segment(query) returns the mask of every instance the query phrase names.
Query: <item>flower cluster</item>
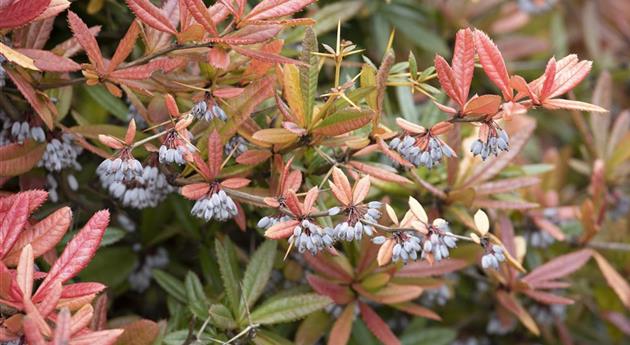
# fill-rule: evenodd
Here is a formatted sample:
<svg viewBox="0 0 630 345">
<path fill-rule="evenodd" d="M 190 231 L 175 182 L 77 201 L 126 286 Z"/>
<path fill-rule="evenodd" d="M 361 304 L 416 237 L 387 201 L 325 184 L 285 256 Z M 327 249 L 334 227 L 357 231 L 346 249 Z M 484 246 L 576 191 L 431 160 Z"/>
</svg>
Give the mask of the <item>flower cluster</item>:
<svg viewBox="0 0 630 345">
<path fill-rule="evenodd" d="M 300 223 L 293 228 L 293 233 L 289 238 L 289 243 L 296 247 L 300 253 L 304 253 L 307 249 L 311 254 L 315 255 L 320 251 L 333 245 L 333 230 L 329 228 L 322 229 L 319 225 L 308 219 L 303 219 Z"/>
<path fill-rule="evenodd" d="M 141 181 L 144 171 L 140 162 L 132 156 L 131 152 L 127 149 L 123 149 L 116 158 L 112 157 L 104 160 L 97 168 L 96 173 L 100 178 L 102 183 L 106 186 L 115 182 L 124 183 L 132 183 L 136 181 Z"/>
<path fill-rule="evenodd" d="M 486 269 L 490 268 L 495 269 L 499 269 L 499 263 L 506 260 L 504 252 L 502 247 L 493 243 L 492 245 L 487 245 L 485 253 L 482 257 L 481 262 L 483 268 Z"/>
<path fill-rule="evenodd" d="M 415 232 L 409 231 L 400 231 L 394 233 L 392 237 L 388 239 L 383 236 L 377 236 L 373 238 L 373 243 L 379 245 L 388 242 L 393 243 L 391 256 L 391 260 L 394 262 L 401 261 L 406 264 L 410 260 L 417 260 L 418 254 L 421 250 L 421 244 L 420 246 L 421 239 Z"/>
<path fill-rule="evenodd" d="M 53 174 L 46 174 L 46 184 L 49 197 L 52 202 L 59 202 L 59 195 L 57 190 L 59 186 L 59 183 Z M 78 180 L 76 178 L 73 174 L 66 174 L 66 181 L 69 188 L 74 191 L 78 190 L 79 186 Z"/>
<path fill-rule="evenodd" d="M 103 188 L 107 189 L 112 196 L 120 201 L 125 206 L 139 209 L 156 206 L 168 195 L 177 189 L 169 183 L 165 175 L 161 172 L 157 166 L 148 165 L 141 168 L 143 173 L 130 180 L 114 181 L 111 175 L 100 175 Z"/>
<path fill-rule="evenodd" d="M 28 139 L 31 139 L 38 142 L 44 142 L 46 139 L 46 134 L 41 126 L 29 124 L 29 121 L 13 121 L 0 109 L 0 119 L 3 123 L 2 127 L 0 130 L 0 145 L 5 145 L 14 142 L 22 144 Z"/>
<path fill-rule="evenodd" d="M 163 142 L 159 149 L 159 163 L 174 163 L 180 165 L 186 164 L 187 159 L 185 158 L 195 151 L 195 147 L 187 139 L 182 138 L 180 132 L 174 129 L 170 129 L 167 133 Z M 185 133 L 190 133 L 186 131 Z"/>
<path fill-rule="evenodd" d="M 197 200 L 194 205 L 191 211 L 191 214 L 206 221 L 209 221 L 213 219 L 223 222 L 228 220 L 234 217 L 238 214 L 238 210 L 232 198 L 227 195 L 224 190 L 220 189 L 219 184 L 215 182 L 207 195 Z"/>
<path fill-rule="evenodd" d="M 202 119 L 209 122 L 216 118 L 222 121 L 227 121 L 227 115 L 223 109 L 212 99 L 207 100 L 203 100 L 196 103 L 193 107 L 190 112 L 194 117 L 198 119 Z"/>
<path fill-rule="evenodd" d="M 162 268 L 169 264 L 169 259 L 168 252 L 163 247 L 159 247 L 154 254 L 147 255 L 142 263 L 136 262 L 133 272 L 129 275 L 128 280 L 131 289 L 137 292 L 144 292 L 150 285 L 151 279 L 153 275 L 151 270 L 158 268 Z"/>
<path fill-rule="evenodd" d="M 404 129 L 406 133 L 399 137 L 393 138 L 389 143 L 389 148 L 396 151 L 405 160 L 417 167 L 424 166 L 430 169 L 439 164 L 443 157 L 455 157 L 456 155 L 453 149 L 436 136 L 449 130 L 452 124 L 445 122 L 438 123 L 428 130 L 421 126 L 412 123 L 403 119 L 399 118 L 396 121 L 399 126 Z"/>
<path fill-rule="evenodd" d="M 421 231 L 425 233 L 423 240 L 423 249 L 422 258 L 425 259 L 430 252 L 434 260 L 439 262 L 443 259 L 448 258 L 450 254 L 449 249 L 455 248 L 457 240 L 449 230 L 448 223 L 443 219 L 437 217 L 430 226 L 423 226 Z"/>
<path fill-rule="evenodd" d="M 248 150 L 248 144 L 247 140 L 239 135 L 235 135 L 225 144 L 224 149 L 224 155 L 229 156 L 231 153 L 234 158 L 239 156 Z"/>
<path fill-rule="evenodd" d="M 47 143 L 45 151 L 41 159 L 38 164 L 39 167 L 43 167 L 47 170 L 53 172 L 58 172 L 67 168 L 73 168 L 76 170 L 81 170 L 81 165 L 77 162 L 77 158 L 83 149 L 79 146 L 75 144 L 72 135 L 67 133 L 63 133 L 60 138 L 53 138 Z"/>
<path fill-rule="evenodd" d="M 269 216 L 265 216 L 260 219 L 257 224 L 257 227 L 264 229 L 267 229 L 278 223 L 283 222 L 290 220 L 290 217 L 286 215 L 280 214 L 279 215 Z"/>
<path fill-rule="evenodd" d="M 493 122 L 491 123 L 486 123 L 481 127 L 479 138 L 475 141 L 473 143 L 470 150 L 474 156 L 480 155 L 483 160 L 485 160 L 492 155 L 497 156 L 502 151 L 509 151 L 509 137 L 506 131 Z"/>
</svg>

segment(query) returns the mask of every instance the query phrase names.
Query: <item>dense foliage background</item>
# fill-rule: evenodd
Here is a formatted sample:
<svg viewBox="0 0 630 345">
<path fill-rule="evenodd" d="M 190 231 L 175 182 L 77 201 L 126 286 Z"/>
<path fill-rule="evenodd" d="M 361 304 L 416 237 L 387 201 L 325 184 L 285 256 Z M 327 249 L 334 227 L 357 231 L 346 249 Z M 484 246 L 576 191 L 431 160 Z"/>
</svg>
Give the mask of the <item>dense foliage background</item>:
<svg viewBox="0 0 630 345">
<path fill-rule="evenodd" d="M 456 32 L 469 26 L 485 31 L 499 46 L 510 72 L 532 80 L 543 74 L 549 56 L 563 57 L 572 53 L 594 62 L 590 75 L 565 98 L 592 102 L 609 110 L 609 114 L 538 109 L 527 114 L 536 120 L 536 128 L 518 156 L 495 176 L 494 181 L 518 177 L 537 178 L 535 184 L 521 178 L 524 187 L 501 194 L 500 187 L 493 193 L 501 203 L 474 204 L 475 193 L 465 188 L 446 201 L 434 196 L 424 185 L 374 182 L 368 199 L 390 203 L 401 217 L 407 209 L 407 197 L 414 196 L 424 205 L 432 220 L 437 214 L 448 220 L 454 233 L 468 233 L 475 209 L 485 208 L 496 228 L 512 231 L 528 244 L 522 265 L 529 271 L 561 255 L 592 249 L 600 253 L 570 277 L 561 277 L 571 284 L 556 289 L 576 303 L 569 305 L 549 305 L 521 296 L 522 311 L 506 310 L 502 294 L 512 292 L 500 278 L 479 267 L 480 249 L 475 244 L 461 244 L 451 252 L 456 266 L 438 265 L 434 273 L 429 265 L 417 266 L 412 274 L 394 279 L 373 267 L 366 275 L 372 280 L 352 280 L 352 293 L 364 301 L 387 283 L 421 287 L 414 301 L 426 308 L 412 313 L 373 298 L 368 304 L 387 323 L 367 325 L 360 316 L 353 320 L 349 344 L 379 344 L 373 332 L 388 326 L 403 344 L 627 344 L 630 340 L 630 294 L 624 281 L 607 284 L 600 270 L 614 269 L 625 282 L 630 275 L 630 150 L 610 146 L 611 140 L 629 142 L 630 40 L 630 3 L 624 1 L 534 0 L 383 0 L 333 1 L 319 0 L 296 15 L 313 19 L 320 52 L 337 44 L 337 25 L 340 21 L 341 37 L 365 51 L 344 58 L 341 83 L 359 74 L 365 61 L 379 67 L 390 44 L 399 63 L 413 53 L 419 72 L 433 66 L 435 53 L 451 59 Z M 313 293 L 349 284 L 330 275 L 360 265 L 362 259 L 376 261 L 375 247 L 366 240 L 338 246 L 343 259 L 333 259 L 325 252 L 323 262 L 295 251 L 282 260 L 288 246 L 285 240 L 265 241 L 258 219 L 271 214 L 270 210 L 245 204 L 246 228 L 243 232 L 235 222 L 204 221 L 190 214 L 193 203 L 174 191 L 156 206 L 142 209 L 129 208 L 112 198 L 95 173 L 103 159 L 85 150 L 77 157 L 82 169 L 66 169 L 51 174 L 37 167 L 14 178 L 2 178 L 4 192 L 41 188 L 48 190 L 52 200 L 38 209 L 35 218 L 40 219 L 62 205 L 74 210 L 73 233 L 97 210 L 108 208 L 112 217 L 96 255 L 75 280 L 105 283 L 110 328 L 135 327 L 121 343 L 209 344 L 237 337 L 234 343 L 282 344 L 287 343 L 309 344 L 326 343 L 334 321 L 360 308 L 351 304 L 289 299 L 293 295 L 316 297 Z M 99 133 L 122 138 L 130 120 L 135 118 L 139 129 L 136 140 L 149 136 L 141 131 L 149 126 L 125 95 L 116 98 L 103 86 L 76 85 L 46 91 L 68 114 L 58 122 L 66 128 L 82 126 L 80 133 L 101 149 L 106 148 L 96 140 Z M 396 129 L 396 116 L 428 127 L 447 118 L 428 97 L 448 102 L 433 76 L 411 94 L 409 86 L 390 79 L 383 104 L 382 124 Z M 80 0 L 69 6 L 89 27 L 101 26 L 97 38 L 103 56 L 112 56 L 135 17 L 123 0 Z M 284 298 L 313 312 L 296 311 L 296 321 L 292 321 L 290 306 L 280 304 L 261 317 L 275 319 L 261 326 L 246 322 L 230 325 L 230 311 L 219 302 L 239 303 L 244 279 L 266 278 L 266 263 L 272 264 L 269 277 L 260 288 L 260 298 L 253 297 L 246 313 L 255 312 L 255 307 Z M 304 174 L 304 192 L 320 183 L 327 172 L 324 159 L 312 151 L 298 152 L 292 167 Z M 285 28 L 278 36 L 285 41 L 281 55 L 298 59 L 306 29 L 300 26 Z M 65 11 L 56 17 L 46 50 L 72 37 Z M 420 181 L 448 190 L 445 169 L 416 169 Z M 327 59 L 319 75 L 318 93 L 325 94 L 335 83 L 335 64 Z M 494 84 L 476 72 L 471 89 L 480 94 L 497 93 Z M 267 161 L 249 175 L 253 180 L 264 181 L 278 173 Z M 173 90 L 181 113 L 187 112 L 198 99 L 181 95 L 187 90 Z M 539 336 L 510 315 L 527 312 L 538 326 Z M 8 79 L 0 90 L 5 102 L 13 102 L 17 92 Z M 150 112 L 166 114 L 163 102 L 144 102 Z M 255 109 L 263 116 L 274 117 L 273 101 Z M 529 123 L 515 121 L 510 132 L 529 131 Z M 369 156 L 368 161 L 392 165 L 383 154 Z M 142 57 L 143 44 L 135 45 L 130 61 Z M 409 64 L 396 64 L 389 74 L 407 72 Z M 473 135 L 474 125 L 461 128 L 462 137 Z M 561 229 L 562 242 L 545 231 Z M 89 59 L 82 53 L 72 59 L 85 64 Z M 322 288 L 317 279 L 336 282 Z M 416 293 L 392 288 L 391 294 Z M 572 259 L 554 268 L 561 271 Z M 356 282 L 365 294 L 358 293 Z"/>
</svg>

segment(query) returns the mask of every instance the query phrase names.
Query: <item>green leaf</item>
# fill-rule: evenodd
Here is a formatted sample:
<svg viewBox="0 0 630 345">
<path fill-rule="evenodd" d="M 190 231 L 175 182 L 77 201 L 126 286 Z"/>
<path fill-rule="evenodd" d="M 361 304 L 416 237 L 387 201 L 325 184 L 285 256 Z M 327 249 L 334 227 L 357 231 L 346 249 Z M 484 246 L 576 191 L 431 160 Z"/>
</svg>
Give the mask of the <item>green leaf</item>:
<svg viewBox="0 0 630 345">
<path fill-rule="evenodd" d="M 212 304 L 209 309 L 209 314 L 212 324 L 222 329 L 235 329 L 237 326 L 237 324 L 228 308 L 222 304 Z"/>
<path fill-rule="evenodd" d="M 376 69 L 370 65 L 365 62 L 362 67 L 360 79 L 360 86 L 363 88 L 372 88 L 369 94 L 365 97 L 368 105 L 371 109 L 376 109 L 377 105 L 376 81 Z"/>
<path fill-rule="evenodd" d="M 319 56 L 312 54 L 318 51 L 317 37 L 311 27 L 307 27 L 305 33 L 304 39 L 302 43 L 302 50 L 300 60 L 309 66 L 299 66 L 301 89 L 304 101 L 304 112 L 306 124 L 306 127 L 309 127 L 313 114 L 313 108 L 317 90 L 319 70 Z"/>
<path fill-rule="evenodd" d="M 307 345 L 308 344 L 316 344 L 318 340 L 324 336 L 330 329 L 332 321 L 330 315 L 324 311 L 319 311 L 311 314 L 304 319 L 298 328 L 295 339 L 297 344 Z"/>
<path fill-rule="evenodd" d="M 450 345 L 457 335 L 456 332 L 448 328 L 437 327 L 431 328 L 424 328 L 423 328 L 411 330 L 412 331 L 407 330 L 402 336 L 400 340 L 403 345 Z"/>
<path fill-rule="evenodd" d="M 117 228 L 112 227 L 108 227 L 105 232 L 102 238 L 100 245 L 100 247 L 105 247 L 113 244 L 119 241 L 124 238 L 127 232 L 124 230 Z"/>
<path fill-rule="evenodd" d="M 129 246 L 124 247 L 120 246 L 114 246 L 112 247 L 102 248 L 98 250 L 96 255 L 89 264 L 79 275 L 81 281 L 94 281 L 106 284 L 108 288 L 114 290 L 122 284 L 126 282 L 129 275 L 134 270 L 134 266 L 137 260 L 136 255 Z"/>
<path fill-rule="evenodd" d="M 275 333 L 269 331 L 263 330 L 257 330 L 256 336 L 253 340 L 254 344 L 259 345 L 290 345 L 295 344 L 279 335 Z"/>
<path fill-rule="evenodd" d="M 223 283 L 228 303 L 234 315 L 238 315 L 240 300 L 240 293 L 238 273 L 237 271 L 238 267 L 234 259 L 233 246 L 230 240 L 226 239 L 224 247 L 218 239 L 215 242 L 215 249 Z"/>
<path fill-rule="evenodd" d="M 340 135 L 365 126 L 370 121 L 374 114 L 374 112 L 370 109 L 364 109 L 360 110 L 349 108 L 347 109 L 343 109 L 330 115 L 320 122 L 314 129 L 313 133 L 331 136 Z"/>
<path fill-rule="evenodd" d="M 275 299 L 262 305 L 252 312 L 251 316 L 252 322 L 263 324 L 273 324 L 293 321 L 304 317 L 313 312 L 322 309 L 333 302 L 329 297 L 319 295 L 314 293 L 310 293 L 279 299 Z"/>
<path fill-rule="evenodd" d="M 416 79 L 418 75 L 418 69 L 417 62 L 415 56 L 412 51 L 411 52 L 410 50 L 408 59 L 409 67 L 410 74 L 412 79 Z"/>
<path fill-rule="evenodd" d="M 86 86 L 85 89 L 90 96 L 98 103 L 104 108 L 123 121 L 128 121 L 128 108 L 123 101 L 109 93 L 103 86 L 99 85 L 95 86 Z"/>
<path fill-rule="evenodd" d="M 332 30 L 336 29 L 338 22 L 343 23 L 355 16 L 363 6 L 363 1 L 343 1 L 339 2 L 335 2 L 325 6 L 314 14 L 312 18 L 316 20 L 315 28 L 315 32 L 321 35 Z"/>
<path fill-rule="evenodd" d="M 186 290 L 183 283 L 173 276 L 163 271 L 155 268 L 152 272 L 155 279 L 158 284 L 170 295 L 182 303 L 186 303 L 187 300 L 186 295 Z"/>
<path fill-rule="evenodd" d="M 190 309 L 199 319 L 206 319 L 208 316 L 208 308 L 209 302 L 205 293 L 203 287 L 199 278 L 194 272 L 190 271 L 186 274 L 185 283 L 185 289 L 186 295 Z"/>
<path fill-rule="evenodd" d="M 262 293 L 266 284 L 269 280 L 276 254 L 277 241 L 272 241 L 271 240 L 263 243 L 252 256 L 244 274 L 242 287 L 243 291 L 242 294 L 248 308 L 251 308 Z M 241 305 L 241 315 L 245 310 L 244 305 Z"/>
<path fill-rule="evenodd" d="M 353 323 L 350 344 L 357 345 L 377 345 L 381 344 L 367 327 L 363 321 L 358 317 Z"/>
<path fill-rule="evenodd" d="M 61 121 L 68 113 L 70 109 L 73 97 L 73 88 L 74 87 L 70 86 L 63 87 L 50 89 L 46 91 L 49 97 L 56 99 L 55 106 L 57 109 L 58 115 L 55 121 Z"/>
</svg>

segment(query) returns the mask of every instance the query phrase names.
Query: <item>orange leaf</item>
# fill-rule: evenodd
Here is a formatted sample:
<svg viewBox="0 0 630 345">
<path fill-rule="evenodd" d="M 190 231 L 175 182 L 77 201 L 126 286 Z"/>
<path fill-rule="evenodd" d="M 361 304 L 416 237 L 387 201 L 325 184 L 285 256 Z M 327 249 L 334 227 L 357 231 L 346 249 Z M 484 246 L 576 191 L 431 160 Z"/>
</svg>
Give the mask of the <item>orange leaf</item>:
<svg viewBox="0 0 630 345">
<path fill-rule="evenodd" d="M 497 291 L 497 298 L 501 304 L 509 311 L 519 319 L 523 325 L 535 335 L 539 335 L 540 331 L 536 323 L 530 315 L 522 306 L 514 296 L 504 291 L 499 290 L 501 291 Z"/>
<path fill-rule="evenodd" d="M 352 200 L 354 205 L 362 203 L 367 196 L 369 192 L 371 184 L 370 183 L 370 176 L 366 175 L 357 182 L 354 186 L 352 193 Z"/>
<path fill-rule="evenodd" d="M 246 186 L 251 182 L 249 179 L 240 177 L 236 177 L 232 178 L 229 178 L 221 182 L 221 186 L 226 187 L 224 188 L 237 189 L 242 188 Z"/>
<path fill-rule="evenodd" d="M 306 65 L 305 63 L 298 60 L 293 59 L 285 57 L 280 55 L 259 50 L 253 50 L 234 45 L 229 46 L 236 52 L 244 56 L 257 60 L 264 62 L 278 64 L 287 64 Z"/>
<path fill-rule="evenodd" d="M 553 87 L 554 81 L 556 74 L 556 61 L 553 56 L 549 61 L 546 67 L 544 74 L 545 80 L 544 78 L 543 86 L 539 94 L 539 101 L 543 101 L 549 97 L 551 93 Z"/>
<path fill-rule="evenodd" d="M 57 55 L 49 51 L 36 49 L 19 49 L 20 52 L 29 57 L 32 58 L 36 67 L 43 71 L 60 72 L 71 72 L 81 70 L 81 66 L 77 63 L 68 58 Z"/>
<path fill-rule="evenodd" d="M 220 136 L 217 130 L 213 130 L 208 139 L 208 160 L 209 174 L 208 178 L 211 180 L 215 179 L 218 175 L 220 171 L 223 157 L 223 147 Z"/>
<path fill-rule="evenodd" d="M 215 23 L 213 20 L 211 15 L 208 10 L 204 4 L 202 0 L 184 0 L 186 6 L 196 21 L 200 24 L 213 36 L 217 36 L 218 34 Z"/>
<path fill-rule="evenodd" d="M 543 102 L 543 107 L 549 109 L 565 109 L 582 111 L 586 111 L 598 113 L 607 113 L 608 110 L 596 105 L 584 102 L 576 101 L 572 100 L 558 99 L 549 99 L 544 101 Z"/>
<path fill-rule="evenodd" d="M 469 91 L 474 71 L 474 44 L 473 33 L 471 29 L 468 28 L 462 29 L 457 32 L 452 63 L 453 76 L 459 89 L 460 99 L 464 102 L 468 97 Z"/>
<path fill-rule="evenodd" d="M 277 223 L 272 226 L 265 231 L 264 236 L 271 239 L 281 239 L 290 237 L 293 233 L 295 227 L 300 223 L 296 220 L 289 220 L 289 221 Z"/>
<path fill-rule="evenodd" d="M 118 79 L 139 80 L 149 79 L 155 71 L 161 71 L 164 73 L 168 73 L 182 66 L 186 62 L 181 58 L 160 58 L 152 61 L 146 64 L 117 70 L 111 73 L 109 77 Z"/>
<path fill-rule="evenodd" d="M 257 165 L 265 161 L 271 157 L 271 152 L 267 150 L 248 150 L 240 155 L 236 158 L 236 162 L 240 164 L 247 165 Z"/>
<path fill-rule="evenodd" d="M 0 147 L 0 176 L 6 177 L 20 175 L 30 171 L 41 159 L 46 149 L 46 144 L 28 140 L 23 144 L 15 143 L 6 145 Z"/>
<path fill-rule="evenodd" d="M 349 303 L 355 299 L 355 297 L 351 290 L 346 286 L 335 283 L 316 275 L 310 274 L 306 277 L 309 284 L 318 294 L 327 296 L 331 298 L 335 303 L 341 305 Z"/>
<path fill-rule="evenodd" d="M 489 78 L 500 90 L 507 101 L 513 98 L 513 92 L 510 86 L 510 80 L 505 63 L 500 51 L 491 39 L 482 31 L 476 30 L 474 33 L 475 47 L 481 64 L 486 74 Z"/>
<path fill-rule="evenodd" d="M 586 263 L 593 253 L 590 249 L 582 249 L 582 250 L 559 256 L 531 271 L 529 274 L 522 278 L 522 281 L 527 283 L 533 287 L 536 287 L 540 282 L 550 281 L 567 276 L 582 267 Z"/>
<path fill-rule="evenodd" d="M 197 200 L 203 197 L 209 193 L 210 187 L 207 183 L 193 183 L 195 184 L 184 185 L 180 190 L 180 194 L 186 198 L 192 200 Z"/>
<path fill-rule="evenodd" d="M 99 47 L 94 35 L 90 31 L 87 26 L 78 15 L 71 11 L 68 11 L 68 21 L 74 36 L 78 42 L 85 51 L 91 63 L 99 73 L 104 73 L 105 69 L 102 55 Z"/>
<path fill-rule="evenodd" d="M 375 311 L 366 304 L 362 302 L 359 302 L 359 305 L 361 316 L 367 327 L 383 344 L 388 345 L 400 345 L 400 342 L 393 333 L 389 327 L 378 315 Z"/>
<path fill-rule="evenodd" d="M 330 345 L 345 345 L 349 340 L 352 328 L 352 324 L 354 320 L 355 316 L 355 303 L 351 303 L 346 306 L 341 314 L 334 323 L 329 336 L 327 344 Z"/>
<path fill-rule="evenodd" d="M 108 66 L 107 73 L 110 73 L 118 67 L 129 55 L 132 51 L 134 47 L 135 43 L 140 32 L 140 27 L 137 21 L 134 20 L 131 24 L 126 33 L 118 45 L 114 54 Z M 128 3 L 135 3 L 134 0 L 128 0 Z M 148 5 L 152 7 L 149 3 Z"/>
<path fill-rule="evenodd" d="M 129 7 L 137 17 L 149 26 L 159 31 L 169 33 L 175 35 L 177 32 L 175 28 L 168 19 L 163 11 L 155 6 L 148 0 L 126 0 Z"/>
<path fill-rule="evenodd" d="M 315 1 L 316 0 L 263 0 L 254 7 L 243 19 L 244 21 L 253 20 L 261 20 L 272 19 L 286 16 L 302 10 L 302 9 Z"/>
<path fill-rule="evenodd" d="M 436 54 L 434 61 L 434 63 L 438 78 L 440 84 L 442 88 L 449 97 L 462 108 L 464 105 L 465 100 L 461 99 L 461 89 L 457 83 L 453 71 L 446 60 L 441 56 Z"/>
<path fill-rule="evenodd" d="M 475 97 L 466 103 L 463 111 L 464 115 L 492 115 L 497 113 L 502 100 L 500 96 L 496 95 L 484 95 Z"/>
<path fill-rule="evenodd" d="M 615 292 L 622 302 L 626 308 L 630 309 L 630 286 L 626 280 L 618 273 L 602 255 L 597 252 L 593 251 L 593 255 L 598 265 L 608 284 Z"/>
<path fill-rule="evenodd" d="M 373 165 L 360 162 L 356 161 L 350 161 L 349 164 L 358 170 L 364 173 L 369 175 L 373 178 L 375 178 L 386 181 L 397 183 L 412 184 L 413 182 L 405 177 L 391 171 L 385 170 L 385 168 L 381 168 Z"/>
<path fill-rule="evenodd" d="M 403 303 L 391 305 L 395 308 L 403 311 L 409 314 L 426 318 L 438 321 L 442 320 L 438 314 L 431 310 L 423 307 L 414 303 L 409 302 Z"/>
<path fill-rule="evenodd" d="M 345 200 L 345 204 L 348 205 L 351 203 L 352 199 L 353 191 L 352 193 L 352 188 L 348 179 L 341 169 L 334 167 L 331 175 L 333 179 L 335 185 L 340 191 L 344 195 L 340 195 L 341 198 L 338 197 L 343 204 Z"/>
</svg>

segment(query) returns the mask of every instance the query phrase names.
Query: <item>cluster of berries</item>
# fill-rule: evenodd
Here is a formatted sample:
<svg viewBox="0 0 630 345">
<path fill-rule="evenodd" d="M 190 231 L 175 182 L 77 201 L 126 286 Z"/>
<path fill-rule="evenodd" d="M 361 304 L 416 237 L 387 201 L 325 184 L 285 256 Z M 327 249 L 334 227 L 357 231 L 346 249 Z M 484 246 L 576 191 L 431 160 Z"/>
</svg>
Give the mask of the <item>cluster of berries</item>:
<svg viewBox="0 0 630 345">
<path fill-rule="evenodd" d="M 163 143 L 159 149 L 159 162 L 168 164 L 173 163 L 180 165 L 186 164 L 186 156 L 189 155 L 197 149 L 187 140 L 182 139 L 177 131 L 173 129 L 167 133 Z"/>
<path fill-rule="evenodd" d="M 455 153 L 451 148 L 438 138 L 430 135 L 417 138 L 406 134 L 402 139 L 398 137 L 391 140 L 389 144 L 390 148 L 396 151 L 405 159 L 417 167 L 424 166 L 430 169 L 433 167 L 438 165 L 443 157 L 453 157 L 457 155 Z"/>
<path fill-rule="evenodd" d="M 2 122 L 2 127 L 0 130 L 0 146 L 4 146 L 16 142 L 22 145 L 26 140 L 31 139 L 38 142 L 44 142 L 46 139 L 46 134 L 41 126 L 32 125 L 27 121 L 13 121 L 0 109 L 0 119 Z"/>
<path fill-rule="evenodd" d="M 484 139 L 480 138 L 473 142 L 470 150 L 474 156 L 481 156 L 482 159 L 485 160 L 492 155 L 497 156 L 502 151 L 509 151 L 509 137 L 506 131 L 499 127 L 494 125 L 489 128 L 487 138 Z"/>
<path fill-rule="evenodd" d="M 142 263 L 136 262 L 133 272 L 129 275 L 128 280 L 131 289 L 137 292 L 144 292 L 149 287 L 153 275 L 151 270 L 158 268 L 162 268 L 169 264 L 169 259 L 168 253 L 163 247 L 159 247 L 155 253 L 145 256 Z"/>
<path fill-rule="evenodd" d="M 506 260 L 504 252 L 502 246 L 496 245 L 490 245 L 486 246 L 486 253 L 482 256 L 481 263 L 484 269 L 492 268 L 496 270 L 500 269 L 499 268 L 499 263 Z"/>
<path fill-rule="evenodd" d="M 238 214 L 238 210 L 232 198 L 227 195 L 224 190 L 218 188 L 218 184 L 211 189 L 211 190 L 206 196 L 197 200 L 194 205 L 191 211 L 191 214 L 206 221 L 209 221 L 213 219 L 224 222 L 234 217 Z"/>
<path fill-rule="evenodd" d="M 337 224 L 334 229 L 334 236 L 336 240 L 346 241 L 361 240 L 363 234 L 371 237 L 374 232 L 374 227 L 368 224 L 372 224 L 377 223 L 381 216 L 382 203 L 377 201 L 373 201 L 363 205 L 353 206 L 347 207 L 344 211 L 347 217 L 345 221 Z M 328 212 L 331 216 L 337 215 L 342 210 L 338 207 L 330 208 Z"/>
<path fill-rule="evenodd" d="M 289 243 L 294 245 L 298 249 L 299 253 L 303 253 L 307 250 L 313 255 L 314 255 L 326 248 L 332 246 L 334 242 L 333 235 L 333 230 L 330 228 L 326 228 L 322 229 L 319 225 L 307 219 L 303 219 L 300 223 L 294 227 L 293 234 L 289 238 Z"/>
<path fill-rule="evenodd" d="M 196 103 L 191 110 L 191 114 L 198 119 L 202 119 L 209 122 L 216 118 L 222 121 L 227 121 L 227 115 L 223 109 L 213 100 L 203 100 Z"/>
<path fill-rule="evenodd" d="M 47 143 L 45 151 L 41 159 L 38 163 L 38 167 L 42 167 L 51 172 L 58 172 L 67 168 L 73 168 L 76 170 L 81 170 L 81 166 L 78 162 L 77 159 L 83 149 L 75 144 L 72 134 L 64 133 L 58 138 L 53 138 Z"/>
<path fill-rule="evenodd" d="M 239 156 L 248 150 L 248 141 L 239 135 L 235 135 L 225 144 L 224 149 L 224 155 L 228 157 L 231 153 L 234 158 Z"/>
<path fill-rule="evenodd" d="M 133 180 L 117 181 L 111 181 L 111 174 L 104 178 L 101 174 L 101 181 L 103 188 L 107 189 L 113 197 L 119 200 L 126 207 L 141 209 L 149 207 L 155 207 L 171 193 L 177 189 L 169 183 L 166 176 L 161 172 L 157 166 L 152 166 L 148 165 L 142 168 L 142 175 L 137 177 Z"/>
</svg>

